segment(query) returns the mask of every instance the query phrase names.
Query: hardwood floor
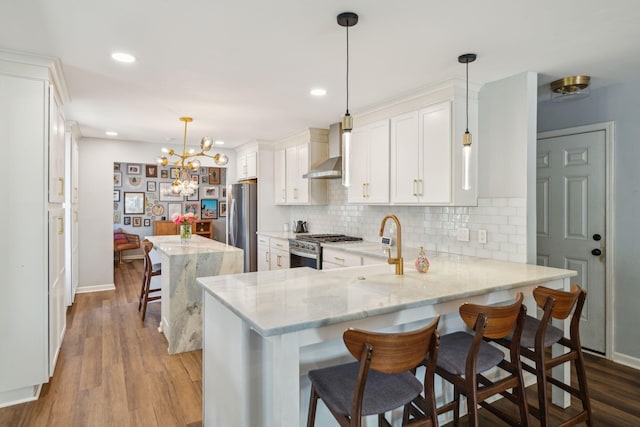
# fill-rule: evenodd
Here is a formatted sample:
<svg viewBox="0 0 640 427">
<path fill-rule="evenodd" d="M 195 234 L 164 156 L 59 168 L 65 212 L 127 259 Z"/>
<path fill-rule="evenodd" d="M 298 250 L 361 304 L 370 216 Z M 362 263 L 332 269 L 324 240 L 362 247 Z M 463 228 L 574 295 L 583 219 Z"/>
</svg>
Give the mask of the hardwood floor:
<svg viewBox="0 0 640 427">
<path fill-rule="evenodd" d="M 165 339 L 157 329 L 160 318 L 160 303 L 150 303 L 144 324 L 137 309 L 143 262 L 137 260 L 116 267 L 114 271 L 116 290 L 77 295 L 74 304 L 67 314 L 67 328 L 54 376 L 49 383 L 44 385 L 38 401 L 0 409 L 0 426 L 22 427 L 103 426 L 132 427 L 142 426 L 193 427 L 202 425 L 202 380 L 201 351 L 197 351 L 169 356 Z"/>
<path fill-rule="evenodd" d="M 193 427 L 202 425 L 202 380 L 201 351 L 168 356 L 165 338 L 156 330 L 160 317 L 160 303 L 150 303 L 144 324 L 137 310 L 139 286 L 142 275 L 142 261 L 131 261 L 115 268 L 116 291 L 77 294 L 74 305 L 67 313 L 67 329 L 55 374 L 49 383 L 44 385 L 38 401 L 0 409 L 0 426 L 15 427 L 109 426 L 126 427 L 150 426 L 173 427 Z M 640 426 L 640 372 L 594 356 L 587 355 L 587 372 L 595 425 L 606 427 Z M 506 426 L 493 416 L 481 410 L 481 426 Z M 552 407 L 552 424 L 556 425 L 564 417 L 562 409 Z M 535 402 L 535 386 L 528 388 L 529 402 Z M 507 408 L 514 408 L 504 400 L 500 404 Z M 530 417 L 532 426 L 539 426 L 538 421 Z M 575 409 L 568 408 L 567 414 L 572 414 Z M 463 418 L 461 425 L 468 426 Z"/>
</svg>

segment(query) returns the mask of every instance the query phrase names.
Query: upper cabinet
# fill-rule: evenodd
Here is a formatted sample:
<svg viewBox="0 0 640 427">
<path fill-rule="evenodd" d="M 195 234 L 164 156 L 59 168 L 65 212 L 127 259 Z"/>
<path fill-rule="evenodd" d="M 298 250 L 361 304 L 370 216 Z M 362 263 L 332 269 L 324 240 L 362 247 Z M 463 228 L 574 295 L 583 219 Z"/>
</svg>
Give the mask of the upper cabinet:
<svg viewBox="0 0 640 427">
<path fill-rule="evenodd" d="M 61 105 L 56 94 L 55 88 L 52 85 L 49 91 L 49 175 L 49 203 L 63 203 L 65 200 L 65 122 L 62 113 Z"/>
<path fill-rule="evenodd" d="M 238 153 L 237 163 L 237 167 L 238 181 L 249 179 L 257 178 L 257 151 L 243 151 Z"/>
<path fill-rule="evenodd" d="M 389 120 L 385 120 L 354 128 L 351 135 L 349 168 L 351 181 L 348 191 L 348 203 L 385 204 L 389 202 Z"/>
<path fill-rule="evenodd" d="M 391 202 L 399 204 L 447 204 L 452 202 L 452 149 L 451 126 L 451 102 L 444 102 L 430 107 L 398 116 L 391 119 Z"/>
<path fill-rule="evenodd" d="M 328 131 L 324 129 L 308 129 L 308 130 L 279 142 L 278 147 L 274 155 L 274 203 L 280 205 L 304 205 L 327 204 L 327 183 L 325 179 L 309 179 L 303 177 L 309 170 L 328 158 Z"/>
</svg>

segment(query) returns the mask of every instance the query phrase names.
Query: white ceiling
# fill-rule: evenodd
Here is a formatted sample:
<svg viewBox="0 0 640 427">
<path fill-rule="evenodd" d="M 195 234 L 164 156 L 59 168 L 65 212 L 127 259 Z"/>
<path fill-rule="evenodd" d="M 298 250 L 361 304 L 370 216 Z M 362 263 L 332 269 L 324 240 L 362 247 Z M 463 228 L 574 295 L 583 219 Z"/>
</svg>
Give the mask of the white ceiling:
<svg viewBox="0 0 640 427">
<path fill-rule="evenodd" d="M 253 139 L 270 140 L 286 137 L 307 127 L 324 127 L 339 120 L 345 109 L 345 29 L 336 23 L 338 13 L 351 10 L 361 16 L 358 25 L 350 29 L 350 109 L 353 114 L 390 99 L 454 77 L 464 76 L 465 66 L 457 62 L 457 55 L 473 51 L 479 59 L 469 67 L 470 81 L 482 84 L 526 71 L 539 72 L 541 88 L 554 79 L 575 74 L 592 75 L 592 89 L 636 77 L 640 66 L 637 44 L 640 39 L 640 3 L 636 0 L 544 0 L 532 1 L 496 0 L 351 0 L 192 0 L 188 1 L 164 0 L 0 0 L 0 48 L 58 57 L 61 61 L 72 101 L 64 106 L 66 119 L 78 121 L 83 136 L 104 138 L 107 130 L 119 131 L 118 139 L 166 143 L 170 137 L 182 142 L 183 125 L 177 118 L 187 115 L 195 119 L 189 127 L 190 145 L 206 135 L 225 140 L 229 148 Z M 110 53 L 123 50 L 137 56 L 137 63 L 126 65 L 113 62 Z M 321 86 L 329 92 L 320 100 L 309 95 L 310 88 Z"/>
</svg>

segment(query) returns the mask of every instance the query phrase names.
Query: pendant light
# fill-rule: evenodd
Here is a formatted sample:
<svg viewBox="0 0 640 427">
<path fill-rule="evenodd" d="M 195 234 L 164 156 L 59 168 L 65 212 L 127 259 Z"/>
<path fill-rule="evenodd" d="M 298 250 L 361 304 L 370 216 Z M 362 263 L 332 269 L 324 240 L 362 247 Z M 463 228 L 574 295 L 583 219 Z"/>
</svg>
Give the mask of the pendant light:
<svg viewBox="0 0 640 427">
<path fill-rule="evenodd" d="M 458 56 L 458 62 L 466 64 L 466 129 L 462 139 L 463 147 L 463 184 L 462 186 L 463 190 L 471 190 L 470 179 L 470 166 L 471 156 L 472 134 L 470 133 L 468 128 L 469 124 L 469 88 L 468 67 L 468 63 L 476 61 L 477 55 L 472 53 L 469 53 Z"/>
<path fill-rule="evenodd" d="M 342 182 L 343 186 L 348 187 L 350 184 L 350 147 L 351 133 L 353 126 L 353 121 L 349 111 L 349 27 L 355 26 L 358 21 L 358 15 L 352 12 L 343 12 L 337 16 L 337 21 L 339 25 L 346 28 L 346 112 L 342 119 Z"/>
</svg>

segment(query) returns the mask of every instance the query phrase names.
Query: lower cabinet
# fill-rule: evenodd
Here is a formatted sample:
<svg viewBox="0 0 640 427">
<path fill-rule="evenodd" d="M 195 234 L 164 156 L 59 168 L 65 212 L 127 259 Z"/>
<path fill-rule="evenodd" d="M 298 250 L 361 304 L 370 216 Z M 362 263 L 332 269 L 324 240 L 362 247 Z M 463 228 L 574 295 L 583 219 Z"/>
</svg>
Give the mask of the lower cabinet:
<svg viewBox="0 0 640 427">
<path fill-rule="evenodd" d="M 264 271 L 284 269 L 288 269 L 290 266 L 289 247 L 289 243 L 287 239 L 282 239 L 260 235 L 257 236 L 258 245 L 258 271 Z"/>
<path fill-rule="evenodd" d="M 270 271 L 270 257 L 269 238 L 258 234 L 257 238 L 258 246 L 258 263 L 257 267 L 258 271 Z"/>
<path fill-rule="evenodd" d="M 385 258 L 371 256 L 361 255 L 350 252 L 332 248 L 323 248 L 323 254 L 322 269 L 324 270 L 347 267 L 366 265 L 380 264 L 386 262 Z"/>
</svg>

